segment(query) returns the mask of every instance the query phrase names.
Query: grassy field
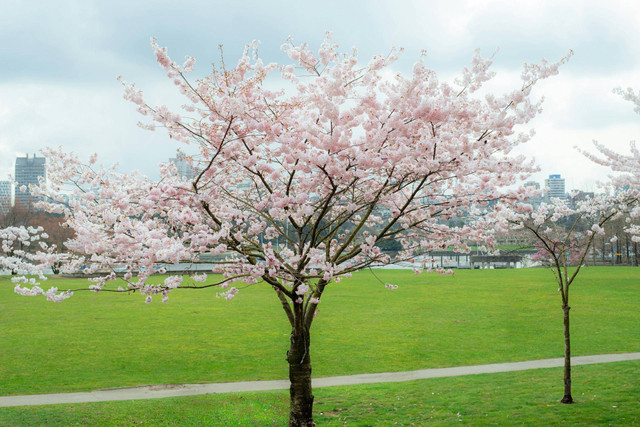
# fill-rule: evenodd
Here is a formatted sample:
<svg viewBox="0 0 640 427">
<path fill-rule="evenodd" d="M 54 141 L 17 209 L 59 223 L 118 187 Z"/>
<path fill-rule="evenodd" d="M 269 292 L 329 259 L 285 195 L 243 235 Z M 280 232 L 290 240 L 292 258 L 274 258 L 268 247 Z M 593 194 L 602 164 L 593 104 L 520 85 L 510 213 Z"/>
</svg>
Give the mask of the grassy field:
<svg viewBox="0 0 640 427">
<path fill-rule="evenodd" d="M 287 321 L 272 291 L 261 284 L 241 291 L 233 302 L 216 299 L 214 289 L 175 291 L 167 305 L 157 302 L 147 305 L 139 295 L 79 293 L 61 304 L 15 295 L 8 277 L 0 280 L 0 395 L 92 390 L 102 388 L 159 383 L 183 383 L 287 378 L 286 356 L 289 331 Z M 461 270 L 454 277 L 430 274 L 416 275 L 404 270 L 377 270 L 380 279 L 400 285 L 399 290 L 389 291 L 367 271 L 326 289 L 312 332 L 312 358 L 315 376 L 324 376 L 513 361 L 562 356 L 563 349 L 560 302 L 550 271 L 540 269 L 521 270 Z M 585 268 L 572 289 L 572 339 L 574 355 L 640 351 L 640 269 L 626 268 Z"/>
<path fill-rule="evenodd" d="M 424 380 L 402 383 L 380 384 L 315 389 L 315 422 L 323 426 L 519 425 L 571 426 L 627 426 L 640 425 L 640 361 L 574 367 L 574 397 L 577 403 L 572 406 L 557 403 L 562 394 L 561 380 L 562 372 L 561 368 Z M 147 425 L 160 426 L 281 426 L 287 423 L 288 396 L 286 391 L 197 396 L 165 399 L 14 408 L 0 408 L 0 426 L 59 426 L 82 425 L 115 426 Z"/>
</svg>

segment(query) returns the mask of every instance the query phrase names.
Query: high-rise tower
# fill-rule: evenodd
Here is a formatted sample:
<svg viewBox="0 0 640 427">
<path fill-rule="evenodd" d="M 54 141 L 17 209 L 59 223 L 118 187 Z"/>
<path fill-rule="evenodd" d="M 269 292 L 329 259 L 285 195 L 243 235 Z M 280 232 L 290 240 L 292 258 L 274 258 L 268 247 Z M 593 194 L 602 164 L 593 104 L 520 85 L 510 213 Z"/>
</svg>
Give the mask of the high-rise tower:
<svg viewBox="0 0 640 427">
<path fill-rule="evenodd" d="M 38 184 L 40 177 L 45 178 L 45 163 L 46 159 L 43 157 L 37 157 L 34 153 L 34 156 L 30 158 L 28 154 L 24 157 L 17 157 L 15 163 L 15 173 L 14 178 L 16 183 L 15 190 L 15 205 L 17 209 L 30 209 L 32 205 L 37 199 L 30 194 L 28 190 L 29 184 Z M 23 186 L 27 187 L 26 191 L 20 190 Z"/>
<path fill-rule="evenodd" d="M 197 175 L 197 171 L 182 157 L 169 158 L 169 161 L 175 165 L 179 176 L 187 180 L 193 180 Z"/>
<path fill-rule="evenodd" d="M 12 205 L 12 189 L 10 181 L 0 181 L 0 213 L 7 213 L 10 209 Z"/>
<path fill-rule="evenodd" d="M 565 179 L 559 174 L 549 175 L 549 178 L 545 180 L 545 187 L 550 190 L 546 194 L 547 199 L 553 198 L 566 199 L 565 186 Z"/>
</svg>

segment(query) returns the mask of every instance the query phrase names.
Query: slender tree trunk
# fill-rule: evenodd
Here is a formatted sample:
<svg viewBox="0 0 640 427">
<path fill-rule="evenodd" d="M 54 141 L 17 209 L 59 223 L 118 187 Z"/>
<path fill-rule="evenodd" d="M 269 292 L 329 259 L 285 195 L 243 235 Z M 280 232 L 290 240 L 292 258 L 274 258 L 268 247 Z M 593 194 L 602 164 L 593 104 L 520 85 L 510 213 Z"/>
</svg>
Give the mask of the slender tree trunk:
<svg viewBox="0 0 640 427">
<path fill-rule="evenodd" d="M 626 258 L 626 262 L 628 265 L 632 265 L 630 258 L 629 243 L 628 235 L 629 234 L 625 233 L 625 248 Z"/>
<path fill-rule="evenodd" d="M 311 364 L 309 351 L 310 347 L 310 335 L 308 329 L 299 325 L 295 326 L 299 326 L 292 331 L 290 348 L 287 354 L 287 361 L 289 362 L 290 394 L 290 412 L 289 427 L 304 427 L 315 426 L 312 415 L 312 410 L 314 397 L 312 393 L 311 380 Z"/>
<path fill-rule="evenodd" d="M 570 308 L 567 304 L 563 304 L 564 336 L 565 349 L 564 362 L 564 395 L 560 403 L 570 404 L 574 402 L 571 393 L 571 365 L 570 334 L 570 329 L 569 314 Z"/>
</svg>

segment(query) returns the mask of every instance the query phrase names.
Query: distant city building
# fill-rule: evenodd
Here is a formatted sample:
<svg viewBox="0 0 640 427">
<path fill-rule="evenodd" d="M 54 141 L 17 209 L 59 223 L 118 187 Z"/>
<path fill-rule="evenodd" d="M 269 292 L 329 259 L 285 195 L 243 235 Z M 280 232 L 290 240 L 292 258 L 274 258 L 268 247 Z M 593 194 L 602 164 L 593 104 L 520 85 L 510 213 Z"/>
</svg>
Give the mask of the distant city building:
<svg viewBox="0 0 640 427">
<path fill-rule="evenodd" d="M 197 170 L 192 167 L 185 159 L 181 157 L 171 158 L 168 160 L 175 165 L 179 176 L 191 181 L 193 179 L 197 176 Z"/>
<path fill-rule="evenodd" d="M 630 190 L 631 187 L 628 185 L 624 185 L 622 186 L 616 186 L 614 189 L 615 194 L 618 195 L 619 195 Z"/>
<path fill-rule="evenodd" d="M 29 184 L 38 184 L 40 177 L 45 178 L 45 165 L 46 159 L 43 157 L 37 157 L 34 153 L 34 156 L 30 158 L 28 154 L 24 157 L 17 157 L 15 163 L 15 173 L 14 177 L 16 185 L 15 188 L 15 206 L 19 209 L 29 209 L 37 199 L 30 194 L 28 190 Z M 20 191 L 23 186 L 27 187 L 27 191 Z"/>
<path fill-rule="evenodd" d="M 565 191 L 565 179 L 559 174 L 549 175 L 549 178 L 545 180 L 545 186 L 548 190 L 546 195 L 547 199 L 556 198 L 563 199 L 567 198 Z"/>
<path fill-rule="evenodd" d="M 0 213 L 7 213 L 10 209 L 12 205 L 12 185 L 10 181 L 0 181 Z"/>
<path fill-rule="evenodd" d="M 539 196 L 533 196 L 528 199 L 527 198 L 527 202 L 534 206 L 534 207 L 539 205 L 542 201 L 542 195 L 537 195 Z M 538 190 L 541 188 L 539 183 L 534 181 L 529 181 L 525 182 L 524 187 L 530 187 L 535 189 Z"/>
<path fill-rule="evenodd" d="M 572 196 L 570 201 L 570 205 L 572 208 L 576 208 L 578 203 L 581 201 L 594 198 L 595 195 L 594 192 L 587 192 L 580 190 L 573 190 L 572 192 Z"/>
</svg>

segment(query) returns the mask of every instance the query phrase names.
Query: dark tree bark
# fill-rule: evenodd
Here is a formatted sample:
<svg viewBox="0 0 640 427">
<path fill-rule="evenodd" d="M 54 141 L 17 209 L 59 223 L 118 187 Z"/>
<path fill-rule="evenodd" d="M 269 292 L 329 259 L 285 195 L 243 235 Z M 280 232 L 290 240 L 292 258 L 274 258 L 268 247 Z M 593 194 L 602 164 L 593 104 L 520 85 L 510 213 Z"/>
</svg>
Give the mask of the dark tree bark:
<svg viewBox="0 0 640 427">
<path fill-rule="evenodd" d="M 564 395 L 560 402 L 562 403 L 569 404 L 574 403 L 571 392 L 571 360 L 570 337 L 570 321 L 569 314 L 570 308 L 567 304 L 563 304 L 564 336 L 565 351 L 564 358 Z"/>
<path fill-rule="evenodd" d="M 276 292 L 292 328 L 290 339 L 290 346 L 286 358 L 289 364 L 290 394 L 290 408 L 289 427 L 308 427 L 315 426 L 312 413 L 314 397 L 312 393 L 311 375 L 312 371 L 310 352 L 310 330 L 316 310 L 317 304 L 308 302 L 304 303 L 302 298 L 293 293 L 289 293 L 285 290 Z M 312 296 L 319 300 L 327 283 L 324 279 L 320 279 Z M 267 276 L 264 280 L 276 287 L 276 282 L 272 282 L 271 278 Z M 297 282 L 294 287 L 294 292 L 303 283 Z M 290 297 L 293 304 L 288 301 Z"/>
<path fill-rule="evenodd" d="M 628 234 L 626 232 L 625 235 L 625 248 L 626 258 L 626 262 L 628 265 L 632 265 L 632 263 L 630 259 L 629 242 Z"/>
<path fill-rule="evenodd" d="M 290 392 L 290 410 L 289 427 L 306 427 L 315 426 L 312 414 L 313 403 L 314 397 L 312 393 L 311 380 L 311 374 L 312 370 L 310 356 L 309 352 L 310 348 L 310 337 L 309 330 L 303 325 L 295 325 L 301 328 L 295 327 L 292 332 L 290 349 L 287 353 L 287 360 L 289 364 Z"/>
</svg>

